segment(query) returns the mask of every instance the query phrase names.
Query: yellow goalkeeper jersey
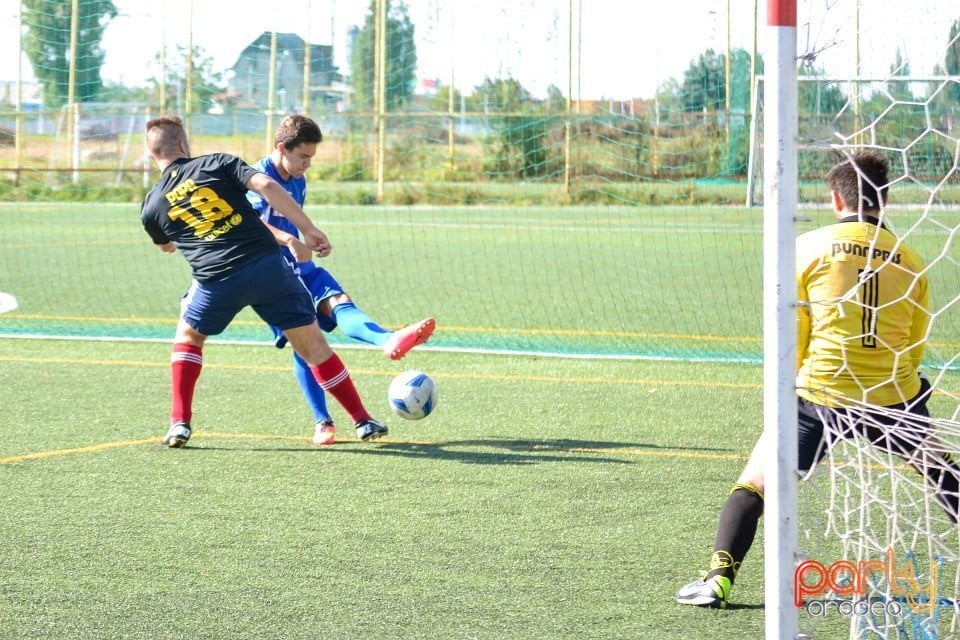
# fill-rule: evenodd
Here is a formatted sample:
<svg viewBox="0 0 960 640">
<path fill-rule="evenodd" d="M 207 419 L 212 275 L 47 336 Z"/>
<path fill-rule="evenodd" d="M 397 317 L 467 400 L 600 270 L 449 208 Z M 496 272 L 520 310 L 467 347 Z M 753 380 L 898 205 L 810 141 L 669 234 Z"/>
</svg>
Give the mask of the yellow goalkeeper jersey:
<svg viewBox="0 0 960 640">
<path fill-rule="evenodd" d="M 803 234 L 797 238 L 798 318 L 798 360 L 797 393 L 810 401 L 829 406 L 843 406 L 845 398 L 882 407 L 906 402 L 919 392 L 918 368 L 922 360 L 927 330 L 930 322 L 928 285 L 921 258 L 873 218 L 861 223 L 855 214 L 838 222 Z"/>
</svg>

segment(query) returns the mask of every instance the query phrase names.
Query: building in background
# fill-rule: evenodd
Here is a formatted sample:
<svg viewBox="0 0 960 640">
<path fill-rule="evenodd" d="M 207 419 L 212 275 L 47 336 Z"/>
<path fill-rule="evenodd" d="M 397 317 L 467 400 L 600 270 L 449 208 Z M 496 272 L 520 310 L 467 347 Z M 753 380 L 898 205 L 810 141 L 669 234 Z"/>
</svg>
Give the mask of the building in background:
<svg viewBox="0 0 960 640">
<path fill-rule="evenodd" d="M 305 111 L 303 95 L 305 82 L 304 65 L 307 60 L 305 54 L 309 51 L 309 101 L 311 110 L 326 108 L 334 110 L 345 102 L 348 89 L 341 74 L 333 61 L 333 47 L 329 45 L 308 44 L 300 36 L 290 33 L 277 33 L 276 60 L 274 83 L 274 111 L 292 113 Z M 227 72 L 227 91 L 222 95 L 238 109 L 266 109 L 269 105 L 268 95 L 270 84 L 271 32 L 265 31 L 241 51 L 236 62 Z"/>
</svg>

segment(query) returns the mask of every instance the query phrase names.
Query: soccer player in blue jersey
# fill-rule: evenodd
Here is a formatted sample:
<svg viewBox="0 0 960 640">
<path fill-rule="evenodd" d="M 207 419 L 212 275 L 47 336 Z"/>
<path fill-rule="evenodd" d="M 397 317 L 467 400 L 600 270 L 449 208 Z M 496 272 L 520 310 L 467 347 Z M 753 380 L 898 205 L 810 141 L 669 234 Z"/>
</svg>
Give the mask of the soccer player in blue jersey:
<svg viewBox="0 0 960 640">
<path fill-rule="evenodd" d="M 872 151 L 862 151 L 835 165 L 827 175 L 836 222 L 804 234 L 797 238 L 798 344 L 797 348 L 798 442 L 797 469 L 804 473 L 824 458 L 837 438 L 863 437 L 875 446 L 907 460 L 925 479 L 952 521 L 957 523 L 960 468 L 932 431 L 926 404 L 932 387 L 919 373 L 931 318 L 925 265 L 919 255 L 887 229 L 882 220 L 889 185 L 888 164 L 884 156 Z M 764 472 L 767 447 L 762 434 L 721 509 L 711 559 L 703 578 L 681 588 L 676 595 L 677 603 L 712 608 L 725 608 L 735 578 L 754 539 L 764 505 Z"/>
<path fill-rule="evenodd" d="M 434 318 L 428 318 L 394 331 L 383 328 L 356 305 L 330 272 L 314 263 L 307 247 L 300 242 L 297 226 L 268 202 L 261 194 L 251 191 L 247 196 L 283 248 L 284 253 L 295 263 L 300 276 L 312 295 L 320 327 L 328 333 L 338 327 L 351 338 L 373 345 L 380 346 L 387 357 L 397 361 L 414 347 L 428 340 L 435 328 Z M 275 133 L 275 146 L 272 153 L 252 166 L 280 184 L 301 207 L 305 204 L 306 190 L 305 173 L 317 151 L 317 146 L 322 140 L 322 132 L 314 120 L 302 115 L 290 115 L 280 123 Z M 303 359 L 295 352 L 293 356 L 294 375 L 314 415 L 315 424 L 314 445 L 328 445 L 335 443 L 335 427 L 327 408 L 323 389 L 316 381 Z M 282 348 L 287 340 L 276 326 L 271 326 L 277 347 Z"/>
<path fill-rule="evenodd" d="M 327 256 L 332 249 L 326 236 L 309 220 L 300 207 L 276 181 L 232 155 L 219 153 L 191 158 L 186 134 L 179 118 L 161 117 L 146 123 L 146 147 L 162 172 L 160 178 L 141 203 L 141 219 L 147 233 L 159 249 L 169 254 L 179 250 L 192 269 L 193 282 L 181 301 L 181 314 L 176 330 L 171 361 L 172 402 L 169 429 L 162 442 L 169 447 L 182 447 L 190 440 L 193 396 L 203 363 L 202 351 L 207 336 L 220 334 L 243 307 L 250 306 L 265 321 L 278 329 L 300 355 L 319 386 L 334 396 L 355 423 L 358 437 L 366 441 L 387 434 L 387 426 L 372 418 L 365 408 L 344 365 L 330 347 L 318 325 L 314 303 L 271 232 L 247 200 L 246 191 L 253 190 L 289 219 L 304 236 L 304 245 L 321 256 Z"/>
</svg>

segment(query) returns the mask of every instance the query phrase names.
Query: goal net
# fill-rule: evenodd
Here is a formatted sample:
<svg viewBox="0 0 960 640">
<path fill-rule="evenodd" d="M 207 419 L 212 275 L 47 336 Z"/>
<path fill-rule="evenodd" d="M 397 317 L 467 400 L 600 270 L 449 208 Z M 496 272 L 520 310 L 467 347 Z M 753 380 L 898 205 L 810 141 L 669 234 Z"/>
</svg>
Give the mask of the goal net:
<svg viewBox="0 0 960 640">
<path fill-rule="evenodd" d="M 148 106 L 142 103 L 104 102 L 88 102 L 62 106 L 57 117 L 55 134 L 47 157 L 48 169 L 46 173 L 48 186 L 67 179 L 78 184 L 81 172 L 92 172 L 101 177 L 101 181 L 115 187 L 120 186 L 126 174 L 134 173 L 145 186 L 149 179 L 149 165 L 142 147 L 142 129 L 149 117 Z"/>
<path fill-rule="evenodd" d="M 890 163 L 889 190 L 889 203 L 880 210 L 882 223 L 923 258 L 931 292 L 930 325 L 923 368 L 932 388 L 927 405 L 932 417 L 925 421 L 905 412 L 851 401 L 844 414 L 827 424 L 825 458 L 802 477 L 797 493 L 797 543 L 792 594 L 801 638 L 960 638 L 960 542 L 955 510 L 960 453 L 960 345 L 951 336 L 960 322 L 960 149 L 957 125 L 960 84 L 957 65 L 960 28 L 944 26 L 937 61 L 926 76 L 913 75 L 899 48 L 886 73 L 843 78 L 834 72 L 847 59 L 842 48 L 861 41 L 859 2 L 827 3 L 826 15 L 814 20 L 813 2 L 799 4 L 799 74 L 797 86 L 797 137 L 784 153 L 796 152 L 798 207 L 795 226 L 798 234 L 833 222 L 833 211 L 822 206 L 825 173 L 837 162 L 867 148 L 882 153 Z M 765 102 L 764 78 L 757 80 L 746 204 L 762 203 L 764 151 L 763 110 L 783 107 Z M 837 294 L 836 307 L 882 319 L 886 305 L 861 294 L 862 281 L 853 290 Z M 862 383 L 863 399 L 877 382 Z"/>
<path fill-rule="evenodd" d="M 816 200 L 823 192 L 823 176 L 840 157 L 842 150 L 867 146 L 884 149 L 905 168 L 896 187 L 897 202 L 920 205 L 957 203 L 960 192 L 960 179 L 956 174 L 957 141 L 952 133 L 960 122 L 960 76 L 893 76 L 879 79 L 831 77 L 808 70 L 798 75 L 798 135 L 796 146 L 800 202 Z M 746 205 L 755 206 L 763 203 L 763 130 L 765 78 L 761 76 L 756 79 L 751 128 Z"/>
</svg>

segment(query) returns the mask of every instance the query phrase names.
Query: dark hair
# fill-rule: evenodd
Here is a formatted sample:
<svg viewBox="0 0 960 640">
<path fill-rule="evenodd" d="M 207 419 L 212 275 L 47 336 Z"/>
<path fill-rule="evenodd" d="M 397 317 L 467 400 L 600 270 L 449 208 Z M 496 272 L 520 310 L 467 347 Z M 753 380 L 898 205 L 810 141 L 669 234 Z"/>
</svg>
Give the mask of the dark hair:
<svg viewBox="0 0 960 640">
<path fill-rule="evenodd" d="M 275 133 L 274 144 L 282 144 L 288 151 L 301 144 L 318 143 L 322 142 L 322 133 L 318 125 L 309 117 L 301 115 L 289 115 L 279 125 Z"/>
<path fill-rule="evenodd" d="M 838 193 L 846 210 L 872 212 L 878 211 L 886 202 L 889 182 L 888 175 L 889 168 L 887 158 L 875 151 L 868 150 L 858 152 L 836 164 L 827 174 L 826 179 L 830 190 Z"/>
</svg>

